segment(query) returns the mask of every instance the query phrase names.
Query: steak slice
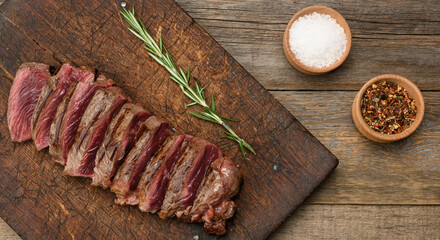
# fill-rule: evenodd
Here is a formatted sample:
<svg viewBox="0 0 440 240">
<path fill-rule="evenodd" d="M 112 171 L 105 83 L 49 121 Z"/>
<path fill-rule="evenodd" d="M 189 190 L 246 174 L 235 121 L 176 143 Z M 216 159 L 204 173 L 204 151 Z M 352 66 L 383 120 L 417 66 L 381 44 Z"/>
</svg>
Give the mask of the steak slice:
<svg viewBox="0 0 440 240">
<path fill-rule="evenodd" d="M 59 79 L 55 76 L 53 76 L 48 79 L 43 87 L 39 96 L 32 115 L 31 122 L 31 136 L 33 140 L 34 138 L 38 127 L 37 125 L 39 116 L 43 109 L 47 100 L 51 95 L 56 88 L 57 86 L 57 79 Z"/>
<path fill-rule="evenodd" d="M 139 207 L 141 211 L 153 213 L 160 209 L 171 177 L 170 173 L 171 173 L 175 164 L 179 158 L 185 151 L 188 145 L 188 142 L 194 138 L 188 135 L 176 135 L 169 138 L 155 155 L 146 168 L 136 189 L 136 194 L 139 199 Z"/>
<path fill-rule="evenodd" d="M 176 215 L 180 221 L 189 222 L 205 222 L 204 226 L 206 233 L 211 234 L 222 235 L 226 233 L 225 222 L 234 215 L 236 208 L 235 203 L 229 199 L 233 197 L 238 193 L 241 179 L 241 173 L 230 158 L 219 158 L 212 163 L 199 189 L 193 205 L 182 211 L 178 211 Z"/>
<path fill-rule="evenodd" d="M 103 140 L 106 130 L 111 120 L 119 111 L 124 103 L 128 100 L 124 95 L 121 89 L 117 87 L 110 87 L 105 89 L 101 88 L 96 89 L 92 99 L 86 109 L 79 125 L 76 134 L 75 139 L 68 153 L 65 168 L 63 172 L 64 175 L 89 177 L 93 175 L 94 161 L 96 153 Z"/>
<path fill-rule="evenodd" d="M 222 155 L 221 151 L 213 144 L 205 140 L 197 138 L 194 138 L 189 144 L 189 146 L 178 161 L 171 174 L 172 177 L 167 190 L 159 215 L 163 219 L 171 217 L 179 210 L 184 210 L 189 206 L 191 206 L 200 184 L 203 179 L 208 168 L 212 161 L 223 156 Z"/>
<path fill-rule="evenodd" d="M 211 143 L 207 143 L 205 146 L 204 156 L 199 158 L 195 158 L 193 162 L 192 166 L 185 182 L 184 183 L 182 199 L 179 206 L 185 208 L 192 205 L 200 184 L 204 178 L 209 167 L 212 162 L 218 158 L 222 157 L 222 153 L 215 145 Z M 206 141 L 205 139 L 201 141 Z"/>
<path fill-rule="evenodd" d="M 49 152 L 55 162 L 60 164 L 65 165 L 62 155 L 61 145 L 59 144 L 59 140 L 65 120 L 65 114 L 68 108 L 71 99 L 77 87 L 78 82 L 73 82 L 69 87 L 67 92 L 62 101 L 58 107 L 56 112 L 55 117 L 51 125 L 49 133 Z"/>
<path fill-rule="evenodd" d="M 106 131 L 104 139 L 96 155 L 95 162 L 94 174 L 92 178 L 92 185 L 107 188 L 111 185 L 111 181 L 122 163 L 123 159 L 131 148 L 136 134 L 142 122 L 143 122 L 151 115 L 140 106 L 130 103 L 126 103 L 112 121 Z"/>
<path fill-rule="evenodd" d="M 94 73 L 88 68 L 83 67 L 79 69 L 73 67 L 69 64 L 63 64 L 56 75 L 46 85 L 40 95 L 38 111 L 34 111 L 33 118 L 33 122 L 31 126 L 33 126 L 32 133 L 32 137 L 34 140 L 38 151 L 49 146 L 49 138 L 50 128 L 56 113 L 58 107 L 62 101 L 69 88 L 70 84 L 77 81 L 88 82 L 94 81 Z"/>
<path fill-rule="evenodd" d="M 114 201 L 119 204 L 127 204 L 134 205 L 138 203 L 138 199 L 134 192 L 137 186 L 141 176 L 146 166 L 158 148 L 162 145 L 165 140 L 171 133 L 168 127 L 168 122 L 156 116 L 152 116 L 145 121 L 140 127 L 135 140 L 134 146 L 128 154 L 124 162 L 118 171 L 111 185 L 111 191 L 115 193 L 118 198 Z"/>
<path fill-rule="evenodd" d="M 67 64 L 62 65 L 54 77 L 48 65 L 33 63 L 25 63 L 19 68 L 10 91 L 7 116 L 12 141 L 23 141 L 32 137 L 39 150 L 50 144 L 49 153 L 60 163 L 66 165 L 62 175 L 92 177 L 92 184 L 111 189 L 117 196 L 116 203 L 133 205 L 139 204 L 140 211 L 154 213 L 158 211 L 161 218 L 177 217 L 180 222 L 203 222 L 206 233 L 221 235 L 225 234 L 226 221 L 233 216 L 236 210 L 236 205 L 231 199 L 238 193 L 241 178 L 241 174 L 230 158 L 225 158 L 217 147 L 208 141 L 183 134 L 174 135 L 168 127 L 168 122 L 156 116 L 152 116 L 140 106 L 131 103 L 120 88 L 114 86 L 114 82 L 101 74 L 94 82 L 94 71 L 85 67 L 75 68 Z"/>
<path fill-rule="evenodd" d="M 68 90 L 57 110 L 54 121 L 51 125 L 49 139 L 49 153 L 53 156 L 54 161 L 62 165 L 65 165 L 67 158 L 68 151 L 69 151 L 77 131 L 78 126 L 86 109 L 92 98 L 95 91 L 98 87 L 103 87 L 103 88 L 111 86 L 115 84 L 112 80 L 107 78 L 103 75 L 100 75 L 95 82 L 74 82 L 70 85 Z"/>
<path fill-rule="evenodd" d="M 49 66 L 41 63 L 27 62 L 29 63 L 23 63 L 18 69 L 11 88 L 8 101 L 7 121 L 11 136 L 12 141 L 22 142 L 31 139 L 31 121 L 33 113 L 42 89 L 50 77 Z"/>
</svg>

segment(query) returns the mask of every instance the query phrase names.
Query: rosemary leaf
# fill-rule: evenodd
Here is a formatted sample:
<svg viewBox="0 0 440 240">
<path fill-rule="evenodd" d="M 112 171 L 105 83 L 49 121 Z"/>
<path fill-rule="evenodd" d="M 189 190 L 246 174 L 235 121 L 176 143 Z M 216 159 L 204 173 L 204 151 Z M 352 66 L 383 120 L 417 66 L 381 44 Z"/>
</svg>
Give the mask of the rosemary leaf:
<svg viewBox="0 0 440 240">
<path fill-rule="evenodd" d="M 195 87 L 192 87 L 189 82 L 191 78 L 189 66 L 186 73 L 180 68 L 176 67 L 167 49 L 163 43 L 162 37 L 159 37 L 158 44 L 148 32 L 142 21 L 136 19 L 134 8 L 130 11 L 124 8 L 120 13 L 131 26 L 132 27 L 127 29 L 135 36 L 144 42 L 149 55 L 158 63 L 166 69 L 170 75 L 171 80 L 178 84 L 185 96 L 192 100 L 192 103 L 187 104 L 187 107 L 198 105 L 202 106 L 205 111 L 199 114 L 191 111 L 188 112 L 194 116 L 204 120 L 216 123 L 224 127 L 226 135 L 221 138 L 227 138 L 237 142 L 244 157 L 249 160 L 246 156 L 246 149 L 255 155 L 257 154 L 246 141 L 237 135 L 237 134 L 228 123 L 227 121 L 237 121 L 235 120 L 221 116 L 216 111 L 215 101 L 213 95 L 211 95 L 211 106 L 208 105 L 206 99 L 204 91 L 205 87 L 201 87 L 198 80 L 193 77 Z"/>
<path fill-rule="evenodd" d="M 245 155 L 246 157 L 246 153 L 243 146 L 242 142 L 239 142 L 239 144 L 241 151 L 244 157 Z"/>
<path fill-rule="evenodd" d="M 235 122 L 238 122 L 239 120 L 232 119 L 230 118 L 222 117 L 223 121 L 224 120 Z"/>
<path fill-rule="evenodd" d="M 211 95 L 211 99 L 212 97 L 211 102 L 211 108 L 214 112 L 216 110 L 215 101 L 214 102 L 214 97 L 215 96 Z"/>
<path fill-rule="evenodd" d="M 186 75 L 186 79 L 189 79 L 190 77 L 190 67 L 188 66 L 187 74 Z"/>
<path fill-rule="evenodd" d="M 205 120 L 210 121 L 216 123 L 217 123 L 215 120 L 210 117 L 206 116 L 190 111 L 189 112 L 190 114 L 197 117 L 202 119 Z"/>
<path fill-rule="evenodd" d="M 192 102 L 192 103 L 185 105 L 188 107 L 192 106 L 197 105 L 197 102 Z"/>
<path fill-rule="evenodd" d="M 256 154 L 255 150 L 247 143 L 248 142 L 242 141 L 243 146 L 247 149 L 252 153 L 255 155 L 256 155 Z"/>
</svg>

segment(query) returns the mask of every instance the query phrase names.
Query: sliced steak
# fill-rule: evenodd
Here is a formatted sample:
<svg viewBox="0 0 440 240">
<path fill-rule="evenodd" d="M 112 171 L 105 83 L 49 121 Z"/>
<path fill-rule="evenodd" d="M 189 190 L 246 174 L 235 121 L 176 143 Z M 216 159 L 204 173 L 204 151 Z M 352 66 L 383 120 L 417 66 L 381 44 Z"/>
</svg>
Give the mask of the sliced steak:
<svg viewBox="0 0 440 240">
<path fill-rule="evenodd" d="M 110 87 L 105 89 L 101 88 L 96 89 L 92 99 L 86 109 L 77 130 L 74 142 L 70 149 L 68 154 L 65 168 L 63 172 L 64 175 L 77 176 L 84 176 L 89 177 L 93 175 L 94 161 L 97 151 L 102 142 L 107 128 L 111 120 L 119 111 L 124 103 L 128 100 L 124 95 L 121 89 L 117 87 Z"/>
<path fill-rule="evenodd" d="M 103 75 L 100 75 L 95 82 L 74 82 L 70 85 L 68 90 L 57 110 L 56 115 L 50 129 L 49 144 L 49 153 L 53 156 L 54 161 L 62 165 L 65 165 L 67 159 L 67 155 L 73 142 L 79 124 L 85 111 L 93 96 L 95 91 L 99 87 L 108 87 L 115 84 L 113 80 L 107 78 Z"/>
<path fill-rule="evenodd" d="M 32 115 L 31 122 L 31 135 L 32 139 L 34 139 L 38 128 L 37 124 L 39 119 L 38 119 L 48 99 L 57 87 L 58 80 L 58 76 L 53 76 L 48 79 L 43 87 L 39 96 Z"/>
<path fill-rule="evenodd" d="M 130 103 L 126 103 L 112 121 L 106 131 L 104 139 L 99 149 L 95 158 L 95 163 L 94 174 L 92 178 L 92 185 L 106 188 L 111 185 L 111 181 L 122 163 L 123 159 L 131 148 L 136 134 L 142 122 L 143 122 L 151 115 L 140 106 Z"/>
<path fill-rule="evenodd" d="M 168 218 L 173 216 L 179 210 L 183 210 L 192 205 L 193 200 L 197 192 L 199 186 L 204 177 L 207 170 L 212 161 L 223 156 L 222 154 L 216 146 L 206 140 L 195 138 L 189 143 L 189 146 L 177 162 L 171 174 L 172 177 L 167 190 L 159 215 L 162 218 Z"/>
<path fill-rule="evenodd" d="M 34 140 L 38 151 L 49 146 L 49 138 L 50 128 L 57 111 L 58 106 L 59 106 L 68 90 L 71 83 L 79 81 L 84 82 L 90 82 L 94 81 L 94 73 L 88 68 L 84 68 L 78 69 L 73 67 L 68 64 L 63 64 L 56 75 L 46 84 L 45 88 L 40 95 L 38 111 L 34 111 L 33 118 L 33 122 L 32 137 Z"/>
<path fill-rule="evenodd" d="M 78 82 L 73 82 L 69 87 L 67 92 L 62 101 L 58 107 L 56 112 L 55 117 L 51 125 L 49 133 L 49 152 L 55 162 L 65 166 L 65 161 L 63 160 L 62 155 L 61 145 L 59 141 L 62 131 L 64 127 L 66 113 L 71 100 L 78 85 Z"/>
<path fill-rule="evenodd" d="M 136 194 L 139 199 L 139 207 L 141 211 L 154 213 L 161 208 L 171 175 L 170 175 L 176 162 L 185 151 L 188 145 L 188 142 L 194 138 L 188 135 L 174 135 L 176 136 L 169 137 L 166 142 L 156 154 L 147 166 L 136 189 Z"/>
<path fill-rule="evenodd" d="M 31 121 L 34 110 L 43 87 L 45 86 L 46 82 L 50 77 L 49 66 L 41 63 L 27 62 L 29 63 L 23 63 L 18 69 L 11 88 L 8 101 L 7 121 L 11 136 L 11 140 L 19 142 L 25 141 L 31 139 Z"/>
<path fill-rule="evenodd" d="M 134 205 L 138 203 L 138 199 L 134 192 L 137 186 L 141 176 L 146 166 L 158 148 L 162 145 L 165 140 L 171 133 L 168 127 L 168 122 L 156 116 L 152 116 L 145 121 L 141 126 L 138 131 L 134 145 L 130 152 L 128 154 L 124 162 L 118 171 L 111 185 L 111 191 L 115 193 L 118 198 L 114 201 L 119 204 L 127 204 Z"/>
<path fill-rule="evenodd" d="M 206 233 L 213 234 L 222 235 L 226 233 L 225 224 L 226 220 L 230 218 L 234 215 L 236 207 L 234 202 L 229 200 L 238 193 L 241 179 L 241 173 L 230 158 L 219 158 L 212 163 L 199 189 L 193 205 L 182 211 L 178 211 L 176 214 L 179 220 L 186 222 L 205 222 L 204 226 Z"/>
<path fill-rule="evenodd" d="M 180 205 L 181 208 L 185 208 L 192 205 L 197 192 L 200 185 L 205 176 L 208 169 L 211 163 L 218 158 L 222 157 L 222 153 L 215 145 L 211 143 L 207 143 L 205 146 L 204 156 L 199 158 L 195 158 L 193 162 L 192 166 L 185 182 L 183 186 L 183 193 Z M 206 141 L 205 139 L 201 141 Z"/>
</svg>

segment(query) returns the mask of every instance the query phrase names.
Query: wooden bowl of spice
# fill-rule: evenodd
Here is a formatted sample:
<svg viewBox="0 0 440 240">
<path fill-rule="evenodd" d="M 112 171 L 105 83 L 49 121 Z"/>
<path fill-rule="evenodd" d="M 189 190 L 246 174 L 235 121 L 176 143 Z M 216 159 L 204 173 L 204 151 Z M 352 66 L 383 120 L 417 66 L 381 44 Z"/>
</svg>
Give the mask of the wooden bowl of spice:
<svg viewBox="0 0 440 240">
<path fill-rule="evenodd" d="M 393 142 L 408 137 L 418 128 L 422 121 L 425 109 L 424 100 L 421 92 L 415 84 L 409 80 L 401 76 L 392 74 L 384 74 L 376 77 L 368 81 L 361 89 L 356 96 L 353 103 L 352 110 L 353 120 L 358 130 L 366 137 L 372 141 L 386 143 Z"/>
<path fill-rule="evenodd" d="M 347 58 L 351 48 L 351 32 L 349 26 L 344 18 L 340 13 L 333 9 L 325 6 L 311 6 L 301 10 L 294 15 L 288 24 L 284 33 L 283 42 L 284 52 L 291 65 L 301 72 L 312 75 L 320 75 L 332 71 L 341 65 Z"/>
</svg>

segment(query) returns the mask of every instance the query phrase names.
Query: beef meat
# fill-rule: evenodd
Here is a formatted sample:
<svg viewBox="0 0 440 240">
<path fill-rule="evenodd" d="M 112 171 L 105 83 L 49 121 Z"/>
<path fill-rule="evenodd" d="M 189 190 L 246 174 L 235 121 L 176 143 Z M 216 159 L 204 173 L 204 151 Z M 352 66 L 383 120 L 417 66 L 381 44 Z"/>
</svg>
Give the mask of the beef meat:
<svg viewBox="0 0 440 240">
<path fill-rule="evenodd" d="M 33 123 L 32 136 L 38 151 L 49 146 L 49 138 L 50 128 L 56 113 L 58 107 L 68 90 L 71 83 L 77 81 L 86 82 L 90 82 L 94 81 L 94 72 L 87 68 L 77 69 L 68 64 L 64 64 L 53 78 L 46 85 L 44 91 L 40 95 L 39 102 L 39 111 L 34 111 L 33 118 Z"/>
<path fill-rule="evenodd" d="M 205 149 L 203 157 L 197 158 L 194 159 L 186 180 L 183 186 L 183 193 L 182 198 L 180 202 L 180 207 L 185 208 L 192 205 L 196 194 L 201 183 L 205 176 L 210 164 L 215 160 L 222 157 L 222 153 L 213 143 L 208 143 L 205 145 Z"/>
<path fill-rule="evenodd" d="M 126 103 L 112 121 L 106 131 L 104 139 L 96 155 L 95 162 L 94 174 L 92 178 L 92 185 L 106 188 L 110 186 L 113 176 L 115 175 L 128 151 L 130 150 L 136 134 L 142 122 L 143 122 L 151 115 L 140 106 L 130 103 Z"/>
<path fill-rule="evenodd" d="M 119 204 L 127 204 L 134 205 L 138 203 L 138 199 L 134 192 L 137 186 L 141 176 L 146 166 L 156 151 L 171 133 L 168 128 L 168 122 L 156 116 L 152 116 L 142 123 L 137 134 L 134 146 L 128 154 L 124 162 L 118 171 L 111 185 L 111 191 L 115 193 L 118 198 L 114 201 Z"/>
<path fill-rule="evenodd" d="M 185 151 L 188 145 L 188 142 L 194 138 L 189 135 L 176 135 L 169 138 L 165 144 L 161 147 L 147 166 L 136 189 L 136 194 L 139 199 L 139 207 L 141 211 L 154 213 L 161 208 L 162 204 L 168 185 L 171 176 L 170 175 L 176 162 Z"/>
<path fill-rule="evenodd" d="M 222 154 L 216 146 L 206 140 L 195 138 L 190 142 L 188 147 L 177 162 L 171 174 L 172 177 L 169 184 L 159 215 L 162 218 L 168 218 L 174 216 L 177 211 L 186 209 L 187 207 L 192 205 L 193 200 L 197 192 L 198 188 L 206 173 L 209 164 L 216 159 L 222 157 Z"/>
<path fill-rule="evenodd" d="M 76 134 L 74 142 L 70 149 L 68 154 L 65 168 L 63 172 L 64 175 L 89 177 L 93 175 L 96 152 L 101 144 L 110 121 L 119 111 L 124 103 L 128 100 L 124 95 L 121 89 L 117 87 L 110 87 L 105 89 L 101 88 L 96 89 L 93 97 L 86 109 L 79 125 Z"/>
<path fill-rule="evenodd" d="M 239 170 L 230 158 L 220 158 L 211 163 L 211 164 L 207 174 L 202 183 L 199 189 L 193 205 L 188 207 L 184 210 L 178 211 L 176 214 L 179 220 L 186 222 L 205 222 L 205 231 L 210 234 L 222 235 L 226 232 L 225 225 L 226 220 L 230 218 L 234 215 L 236 207 L 234 202 L 230 200 L 233 197 L 238 193 L 241 180 L 241 174 Z"/>
<path fill-rule="evenodd" d="M 79 124 L 85 111 L 93 96 L 96 89 L 100 87 L 105 88 L 114 85 L 114 81 L 102 75 L 100 75 L 95 82 L 73 82 L 70 86 L 60 105 L 58 106 L 55 118 L 50 128 L 49 143 L 49 151 L 55 162 L 65 166 L 67 155 L 73 142 Z"/>
<path fill-rule="evenodd" d="M 48 78 L 50 77 L 49 66 L 41 63 L 27 62 L 29 63 L 23 63 L 18 69 L 11 88 L 10 91 L 8 103 L 7 119 L 12 141 L 20 142 L 28 140 L 31 138 L 31 118 L 41 92 Z"/>
<path fill-rule="evenodd" d="M 49 152 L 55 162 L 65 166 L 65 162 L 62 158 L 62 154 L 61 145 L 59 141 L 60 136 L 64 127 L 65 119 L 65 114 L 68 108 L 71 99 L 76 89 L 78 82 L 74 82 L 69 86 L 68 90 L 59 106 L 58 107 L 56 112 L 55 117 L 51 125 L 49 133 Z"/>
<path fill-rule="evenodd" d="M 156 116 L 152 116 L 140 106 L 131 103 L 120 88 L 115 86 L 113 81 L 101 74 L 94 82 L 94 70 L 84 67 L 78 69 L 66 64 L 62 65 L 55 75 L 51 77 L 48 65 L 33 63 L 25 63 L 19 69 L 10 92 L 8 107 L 8 124 L 13 141 L 22 141 L 33 137 L 38 150 L 50 145 L 49 152 L 55 161 L 65 166 L 64 175 L 92 177 L 92 185 L 108 188 L 117 195 L 116 203 L 133 205 L 138 204 L 141 211 L 153 213 L 158 212 L 161 218 L 177 217 L 180 222 L 203 222 L 207 233 L 221 235 L 225 233 L 226 221 L 233 216 L 236 210 L 235 203 L 231 200 L 239 191 L 241 174 L 231 159 L 223 157 L 221 151 L 213 144 L 205 140 L 182 134 L 175 134 L 170 131 L 168 122 Z"/>
<path fill-rule="evenodd" d="M 33 112 L 32 114 L 31 121 L 31 136 L 33 140 L 38 129 L 37 122 L 38 124 L 39 117 L 45 106 L 48 99 L 56 88 L 57 86 L 57 82 L 58 78 L 57 76 L 53 76 L 48 79 L 43 87 L 39 96 Z"/>
</svg>

